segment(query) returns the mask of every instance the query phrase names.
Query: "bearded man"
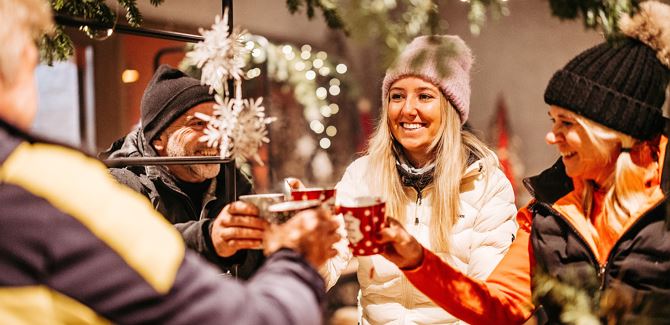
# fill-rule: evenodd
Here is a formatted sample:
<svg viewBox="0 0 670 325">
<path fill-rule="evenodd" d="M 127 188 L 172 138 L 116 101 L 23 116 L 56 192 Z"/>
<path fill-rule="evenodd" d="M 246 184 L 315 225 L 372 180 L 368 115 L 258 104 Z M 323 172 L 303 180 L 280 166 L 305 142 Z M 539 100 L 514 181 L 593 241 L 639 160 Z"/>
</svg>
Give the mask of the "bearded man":
<svg viewBox="0 0 670 325">
<path fill-rule="evenodd" d="M 220 268 L 225 273 L 245 279 L 249 278 L 263 262 L 263 255 L 261 251 L 263 233 L 269 224 L 254 215 L 233 214 L 226 206 L 238 196 L 252 193 L 252 186 L 248 177 L 231 164 L 166 165 L 162 166 L 132 166 L 110 169 L 113 176 L 122 183 L 127 185 L 149 198 L 155 208 L 173 224 L 182 235 L 188 247 L 196 251 Z M 199 81 L 166 64 L 158 69 L 146 89 L 141 102 L 141 118 L 140 125 L 123 138 L 118 140 L 105 152 L 101 153 L 100 158 L 151 157 L 215 156 L 219 154 L 218 149 L 211 148 L 199 140 L 204 133 L 207 123 L 196 116 L 198 112 L 211 115 L 215 102 L 207 87 L 201 85 Z"/>
</svg>

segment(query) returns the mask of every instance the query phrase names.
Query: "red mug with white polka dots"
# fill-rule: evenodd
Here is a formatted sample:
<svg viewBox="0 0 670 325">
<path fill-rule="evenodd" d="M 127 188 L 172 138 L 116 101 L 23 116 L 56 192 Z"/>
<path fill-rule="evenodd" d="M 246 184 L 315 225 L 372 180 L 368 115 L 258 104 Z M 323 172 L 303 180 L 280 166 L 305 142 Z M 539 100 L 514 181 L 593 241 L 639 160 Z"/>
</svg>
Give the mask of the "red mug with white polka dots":
<svg viewBox="0 0 670 325">
<path fill-rule="evenodd" d="M 297 201 L 318 200 L 323 201 L 327 201 L 335 196 L 336 192 L 335 188 L 301 188 L 297 189 L 293 189 L 291 192 L 291 196 L 292 200 Z"/>
<path fill-rule="evenodd" d="M 376 244 L 373 239 L 378 234 L 385 222 L 385 202 L 378 197 L 360 197 L 350 200 L 346 200 L 342 202 L 337 206 L 336 211 L 344 217 L 349 242 L 349 246 L 353 251 L 353 255 L 358 256 L 375 255 L 383 252 L 383 246 Z"/>
</svg>

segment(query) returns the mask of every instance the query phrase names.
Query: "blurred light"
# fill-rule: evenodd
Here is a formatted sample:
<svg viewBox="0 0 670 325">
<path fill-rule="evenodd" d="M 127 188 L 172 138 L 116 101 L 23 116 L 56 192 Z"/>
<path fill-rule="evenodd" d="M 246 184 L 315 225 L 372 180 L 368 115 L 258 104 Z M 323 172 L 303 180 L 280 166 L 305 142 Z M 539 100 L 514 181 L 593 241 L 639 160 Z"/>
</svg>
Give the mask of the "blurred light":
<svg viewBox="0 0 670 325">
<path fill-rule="evenodd" d="M 245 45 L 245 47 L 249 50 L 250 50 L 254 49 L 255 45 L 253 41 L 248 41 Z"/>
<path fill-rule="evenodd" d="M 336 127 L 331 125 L 326 128 L 326 134 L 331 137 L 334 137 L 337 133 L 337 129 Z"/>
<path fill-rule="evenodd" d="M 305 52 L 309 52 L 313 49 L 312 48 L 310 45 L 306 44 L 301 47 L 301 51 Z"/>
<path fill-rule="evenodd" d="M 123 83 L 132 83 L 136 82 L 139 78 L 139 73 L 137 70 L 131 69 L 127 69 L 123 71 L 122 75 L 122 79 Z"/>
<path fill-rule="evenodd" d="M 337 104 L 333 103 L 329 105 L 329 106 L 331 110 L 331 115 L 334 115 L 338 113 L 339 111 L 339 106 Z"/>
<path fill-rule="evenodd" d="M 313 67 L 318 69 L 319 67 L 320 69 L 323 65 L 323 60 L 319 59 L 315 59 L 313 62 Z"/>
<path fill-rule="evenodd" d="M 318 107 L 311 105 L 308 106 L 304 108 L 303 114 L 306 120 L 309 121 L 320 121 L 322 118 L 321 114 L 320 116 L 320 111 Z"/>
<path fill-rule="evenodd" d="M 261 72 L 260 68 L 255 68 L 248 71 L 247 71 L 246 75 L 248 79 L 251 79 L 257 77 L 261 74 Z"/>
<path fill-rule="evenodd" d="M 331 141 L 327 138 L 322 138 L 319 142 L 320 147 L 324 149 L 328 149 L 331 145 Z"/>
<path fill-rule="evenodd" d="M 310 123 L 310 127 L 315 133 L 320 134 L 324 131 L 324 126 L 320 121 L 316 120 L 312 120 Z"/>
<path fill-rule="evenodd" d="M 287 59 L 288 60 L 293 60 L 295 57 L 295 53 L 293 52 L 288 52 L 290 53 L 286 53 L 285 56 Z"/>
<path fill-rule="evenodd" d="M 303 60 L 307 60 L 311 57 L 311 53 L 308 51 L 303 51 L 300 56 Z"/>
<path fill-rule="evenodd" d="M 325 105 L 321 107 L 320 112 L 322 116 L 326 117 L 330 117 L 331 115 L 331 110 L 329 106 Z"/>
<path fill-rule="evenodd" d="M 334 78 L 330 80 L 329 83 L 332 86 L 340 86 L 340 84 L 341 84 L 339 79 L 335 78 Z"/>
<path fill-rule="evenodd" d="M 257 48 L 251 51 L 251 55 L 254 57 L 259 57 L 262 53 L 261 54 L 261 49 Z"/>
<path fill-rule="evenodd" d="M 316 73 L 314 71 L 310 70 L 305 73 L 305 74 L 306 79 L 309 80 L 314 80 L 316 76 Z"/>
<path fill-rule="evenodd" d="M 294 68 L 298 71 L 303 71 L 305 68 L 305 63 L 303 61 L 299 61 L 295 63 Z"/>
<path fill-rule="evenodd" d="M 317 52 L 316 57 L 319 59 L 324 60 L 328 57 L 327 56 L 326 52 L 322 51 L 318 51 L 320 52 Z"/>
<path fill-rule="evenodd" d="M 289 45 L 285 45 L 282 47 L 282 51 L 285 55 L 289 55 L 288 54 L 293 52 L 293 50 L 291 46 Z"/>
<path fill-rule="evenodd" d="M 323 67 L 319 69 L 319 74 L 323 76 L 327 76 L 330 72 L 330 68 L 326 67 Z"/>
<path fill-rule="evenodd" d="M 347 66 L 344 64 L 341 63 L 336 66 L 336 70 L 339 74 L 343 74 L 347 72 Z"/>
<path fill-rule="evenodd" d="M 336 96 L 340 94 L 340 87 L 338 86 L 330 86 L 329 88 L 329 92 L 332 96 Z"/>
<path fill-rule="evenodd" d="M 322 87 L 318 87 L 316 91 L 316 95 L 318 99 L 324 99 L 326 98 L 328 93 L 326 89 L 327 88 Z"/>
</svg>

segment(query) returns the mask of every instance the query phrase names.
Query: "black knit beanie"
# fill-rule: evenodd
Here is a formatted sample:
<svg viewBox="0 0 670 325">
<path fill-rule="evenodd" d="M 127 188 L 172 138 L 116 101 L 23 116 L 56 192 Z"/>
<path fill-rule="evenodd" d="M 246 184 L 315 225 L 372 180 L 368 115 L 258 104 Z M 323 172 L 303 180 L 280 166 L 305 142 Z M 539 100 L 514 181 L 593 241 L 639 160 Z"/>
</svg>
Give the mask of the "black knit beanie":
<svg viewBox="0 0 670 325">
<path fill-rule="evenodd" d="M 204 102 L 214 101 L 214 95 L 209 93 L 209 87 L 201 85 L 199 80 L 193 78 L 186 75 L 182 72 L 167 65 L 161 65 L 154 75 L 146 89 L 142 98 L 141 107 L 141 123 L 146 140 L 150 142 L 156 137 L 160 135 L 162 131 L 180 116 L 193 107 Z"/>
<path fill-rule="evenodd" d="M 569 62 L 565 67 L 554 74 L 546 89 L 544 97 L 547 104 L 567 109 L 603 125 L 638 139 L 646 140 L 663 132 L 665 122 L 662 113 L 662 109 L 665 99 L 665 93 L 670 77 L 670 70 L 660 62 L 654 49 L 633 38 L 627 38 L 615 44 L 603 43 L 583 52 Z"/>
</svg>

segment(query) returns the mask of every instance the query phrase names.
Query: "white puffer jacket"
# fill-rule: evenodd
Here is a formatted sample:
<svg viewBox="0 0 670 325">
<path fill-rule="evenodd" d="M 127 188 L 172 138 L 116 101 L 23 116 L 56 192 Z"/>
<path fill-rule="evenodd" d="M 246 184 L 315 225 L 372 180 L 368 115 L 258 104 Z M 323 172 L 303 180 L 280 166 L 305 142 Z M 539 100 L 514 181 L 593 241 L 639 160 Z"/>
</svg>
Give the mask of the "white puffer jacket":
<svg viewBox="0 0 670 325">
<path fill-rule="evenodd" d="M 468 167 L 462 182 L 460 199 L 461 213 L 453 229 L 451 237 L 452 254 L 436 252 L 439 256 L 464 273 L 478 279 L 486 279 L 506 252 L 516 231 L 514 196 L 511 184 L 499 168 L 491 175 L 487 185 L 481 171 L 481 162 L 477 161 Z M 380 255 L 358 257 L 359 266 L 357 274 L 361 289 L 359 296 L 359 308 L 362 312 L 361 324 L 445 324 L 458 323 L 458 320 L 434 304 L 424 295 L 414 288 L 395 265 Z M 369 157 L 365 156 L 353 162 L 347 169 L 342 179 L 336 186 L 338 201 L 359 196 L 380 195 L 367 185 L 365 178 Z M 431 211 L 430 202 L 431 198 L 428 194 L 419 205 L 412 203 L 407 206 L 407 218 L 406 229 L 422 244 L 430 249 L 429 230 Z M 325 278 L 329 288 L 333 286 L 352 256 L 345 239 L 338 243 L 339 254 L 328 262 L 321 271 Z M 416 217 L 420 222 L 415 226 Z M 458 292 L 446 293 L 458 295 Z"/>
</svg>

